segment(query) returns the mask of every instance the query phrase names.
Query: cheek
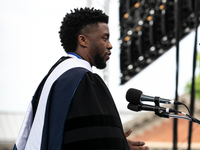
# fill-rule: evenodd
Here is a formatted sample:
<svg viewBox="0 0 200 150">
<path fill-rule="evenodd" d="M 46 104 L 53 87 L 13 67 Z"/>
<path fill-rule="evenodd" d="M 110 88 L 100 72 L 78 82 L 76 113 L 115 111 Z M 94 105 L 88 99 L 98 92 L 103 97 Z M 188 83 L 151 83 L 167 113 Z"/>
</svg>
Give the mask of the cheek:
<svg viewBox="0 0 200 150">
<path fill-rule="evenodd" d="M 107 48 L 107 42 L 102 41 L 104 42 L 99 43 L 99 47 L 103 53 L 104 52 L 105 52 Z"/>
<path fill-rule="evenodd" d="M 98 55 L 102 57 L 104 57 L 106 52 L 106 48 L 107 44 L 103 41 L 104 42 L 94 43 L 96 42 L 92 43 L 91 42 L 90 49 L 91 47 L 92 56 L 97 55 Z"/>
</svg>

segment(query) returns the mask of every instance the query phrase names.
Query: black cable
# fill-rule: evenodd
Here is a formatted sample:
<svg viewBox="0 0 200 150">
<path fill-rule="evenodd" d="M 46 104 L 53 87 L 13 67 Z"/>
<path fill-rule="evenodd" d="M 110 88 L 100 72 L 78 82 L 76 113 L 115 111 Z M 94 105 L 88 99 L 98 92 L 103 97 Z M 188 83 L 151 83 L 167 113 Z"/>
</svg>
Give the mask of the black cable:
<svg viewBox="0 0 200 150">
<path fill-rule="evenodd" d="M 191 116 L 191 112 L 188 107 L 184 104 L 183 104 L 187 109 L 189 113 L 190 117 Z"/>
<path fill-rule="evenodd" d="M 175 105 L 184 105 L 188 111 L 188 112 L 191 117 L 191 112 L 187 106 L 188 105 L 183 104 L 185 103 L 179 102 Z"/>
</svg>

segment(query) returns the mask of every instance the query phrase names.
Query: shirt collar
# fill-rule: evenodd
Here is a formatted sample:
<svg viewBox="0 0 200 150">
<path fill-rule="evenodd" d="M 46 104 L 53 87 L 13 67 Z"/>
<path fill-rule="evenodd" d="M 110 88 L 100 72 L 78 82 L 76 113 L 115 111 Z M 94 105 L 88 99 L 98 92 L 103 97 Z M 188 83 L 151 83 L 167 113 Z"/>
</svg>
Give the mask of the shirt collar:
<svg viewBox="0 0 200 150">
<path fill-rule="evenodd" d="M 75 56 L 78 57 L 76 58 L 82 59 L 80 56 L 72 52 L 67 53 Z"/>
</svg>

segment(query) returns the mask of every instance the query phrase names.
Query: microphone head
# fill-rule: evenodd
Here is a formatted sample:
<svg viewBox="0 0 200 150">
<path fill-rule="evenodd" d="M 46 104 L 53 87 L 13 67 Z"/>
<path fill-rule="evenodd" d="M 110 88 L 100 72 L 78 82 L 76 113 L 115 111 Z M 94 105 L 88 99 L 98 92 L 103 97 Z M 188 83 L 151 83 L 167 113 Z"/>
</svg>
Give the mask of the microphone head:
<svg viewBox="0 0 200 150">
<path fill-rule="evenodd" d="M 140 104 L 140 98 L 142 94 L 142 91 L 135 89 L 131 88 L 127 91 L 126 96 L 127 101 L 131 103 L 132 104 L 136 105 Z"/>
<path fill-rule="evenodd" d="M 136 111 L 136 112 L 141 111 L 140 105 L 132 105 L 130 102 L 127 107 L 129 110 Z"/>
</svg>

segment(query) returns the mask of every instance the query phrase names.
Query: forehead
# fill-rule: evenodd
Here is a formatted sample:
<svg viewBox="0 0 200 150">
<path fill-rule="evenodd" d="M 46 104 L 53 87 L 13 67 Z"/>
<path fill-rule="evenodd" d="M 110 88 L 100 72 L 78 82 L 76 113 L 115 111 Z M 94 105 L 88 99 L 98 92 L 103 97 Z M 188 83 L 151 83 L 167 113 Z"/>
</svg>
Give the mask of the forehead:
<svg viewBox="0 0 200 150">
<path fill-rule="evenodd" d="M 98 30 L 105 31 L 109 32 L 109 29 L 107 24 L 105 23 L 98 23 L 98 25 L 96 29 Z"/>
<path fill-rule="evenodd" d="M 85 32 L 87 35 L 90 34 L 109 34 L 109 29 L 107 24 L 106 23 L 102 23 L 100 22 L 96 24 L 89 25 L 85 28 L 88 28 L 84 31 L 87 31 Z"/>
</svg>

